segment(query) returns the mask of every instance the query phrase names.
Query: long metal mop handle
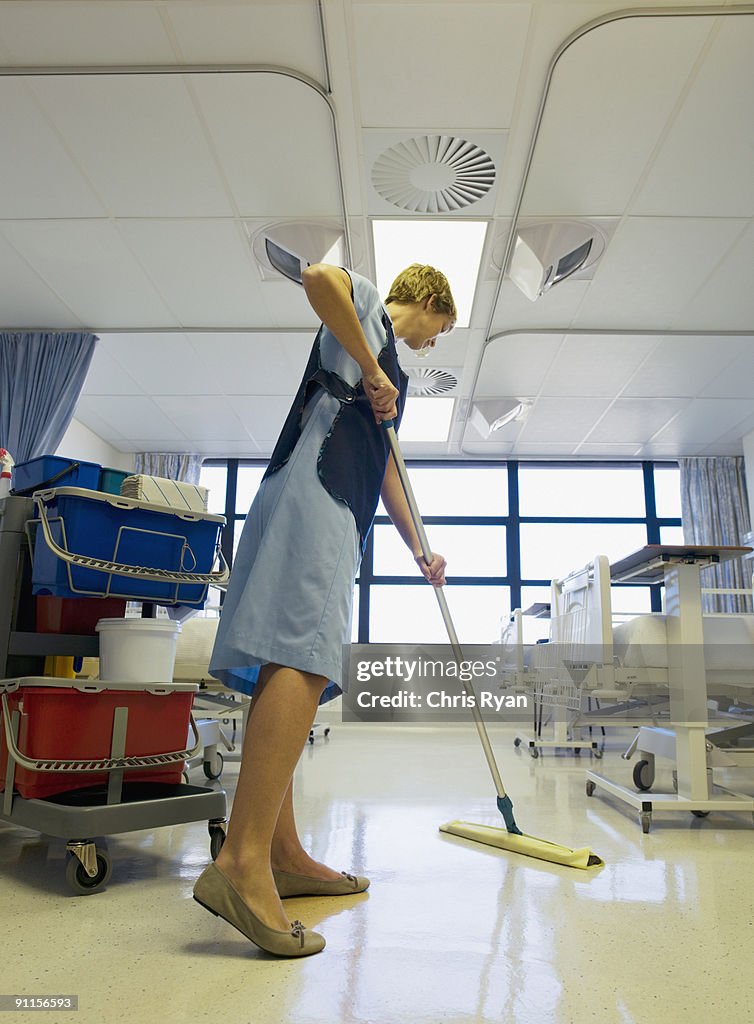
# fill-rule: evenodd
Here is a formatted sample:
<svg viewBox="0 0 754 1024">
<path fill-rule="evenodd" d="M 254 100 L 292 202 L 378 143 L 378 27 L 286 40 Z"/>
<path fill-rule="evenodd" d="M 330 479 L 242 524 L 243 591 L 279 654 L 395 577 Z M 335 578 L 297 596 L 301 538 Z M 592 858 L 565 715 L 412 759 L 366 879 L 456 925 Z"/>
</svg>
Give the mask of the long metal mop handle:
<svg viewBox="0 0 754 1024">
<path fill-rule="evenodd" d="M 385 420 L 382 424 L 386 431 L 394 461 L 407 501 L 412 520 L 418 536 L 425 562 L 429 564 L 432 559 L 432 553 L 414 495 L 392 420 Z M 473 702 L 471 710 L 491 775 L 499 798 L 504 799 L 506 794 L 484 722 L 477 706 Z M 446 628 L 455 658 L 459 664 L 463 659 L 462 653 L 444 592 L 443 587 L 433 587 Z M 464 681 L 463 685 L 468 695 L 474 697 L 474 692 L 469 682 Z"/>
</svg>

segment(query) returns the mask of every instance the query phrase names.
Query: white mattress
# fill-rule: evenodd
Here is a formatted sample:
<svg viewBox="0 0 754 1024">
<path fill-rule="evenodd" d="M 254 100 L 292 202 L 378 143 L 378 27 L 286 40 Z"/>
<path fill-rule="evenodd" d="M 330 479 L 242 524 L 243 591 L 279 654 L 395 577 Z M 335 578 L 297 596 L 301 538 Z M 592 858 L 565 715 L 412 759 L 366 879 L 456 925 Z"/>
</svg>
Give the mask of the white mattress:
<svg viewBox="0 0 754 1024">
<path fill-rule="evenodd" d="M 748 671 L 754 673 L 754 615 L 750 614 L 703 615 L 704 653 L 706 669 L 716 671 Z M 662 614 L 650 614 L 637 617 L 614 627 L 614 650 L 620 661 L 625 667 L 668 667 L 666 616 Z"/>
</svg>

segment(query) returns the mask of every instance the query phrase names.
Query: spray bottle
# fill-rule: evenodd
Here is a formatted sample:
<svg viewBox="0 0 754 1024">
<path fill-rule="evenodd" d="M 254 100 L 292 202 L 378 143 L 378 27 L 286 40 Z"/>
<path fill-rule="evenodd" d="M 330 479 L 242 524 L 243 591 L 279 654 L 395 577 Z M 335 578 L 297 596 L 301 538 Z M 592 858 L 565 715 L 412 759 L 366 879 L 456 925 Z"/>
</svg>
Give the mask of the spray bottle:
<svg viewBox="0 0 754 1024">
<path fill-rule="evenodd" d="M 4 448 L 0 448 L 0 498 L 6 497 L 9 493 L 11 484 L 11 474 L 14 463 L 13 459 L 9 452 Z"/>
</svg>

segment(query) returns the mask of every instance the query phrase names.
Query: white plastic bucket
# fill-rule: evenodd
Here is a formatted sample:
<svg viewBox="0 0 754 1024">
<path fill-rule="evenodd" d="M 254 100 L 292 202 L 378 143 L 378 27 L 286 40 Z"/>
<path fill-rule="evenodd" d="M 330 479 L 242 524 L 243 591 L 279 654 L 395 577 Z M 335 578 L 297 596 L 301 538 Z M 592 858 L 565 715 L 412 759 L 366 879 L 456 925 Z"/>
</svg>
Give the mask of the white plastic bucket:
<svg viewBox="0 0 754 1024">
<path fill-rule="evenodd" d="M 181 628 L 180 623 L 156 619 L 126 618 L 100 619 L 96 626 L 100 641 L 100 680 L 127 682 L 172 682 L 176 652 L 177 638 Z"/>
</svg>

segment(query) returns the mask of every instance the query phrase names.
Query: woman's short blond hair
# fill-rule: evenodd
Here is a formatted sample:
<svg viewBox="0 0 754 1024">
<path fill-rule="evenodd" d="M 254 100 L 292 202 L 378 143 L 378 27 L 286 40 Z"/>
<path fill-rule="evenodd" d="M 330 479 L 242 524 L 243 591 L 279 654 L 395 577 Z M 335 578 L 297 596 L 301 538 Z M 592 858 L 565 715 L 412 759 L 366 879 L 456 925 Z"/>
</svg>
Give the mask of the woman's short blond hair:
<svg viewBox="0 0 754 1024">
<path fill-rule="evenodd" d="M 436 295 L 435 310 L 452 318 L 454 324 L 457 318 L 456 306 L 446 276 L 432 266 L 415 263 L 409 266 L 398 275 L 392 284 L 385 305 L 394 301 L 408 303 L 421 301 L 433 295 Z"/>
</svg>

